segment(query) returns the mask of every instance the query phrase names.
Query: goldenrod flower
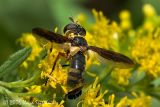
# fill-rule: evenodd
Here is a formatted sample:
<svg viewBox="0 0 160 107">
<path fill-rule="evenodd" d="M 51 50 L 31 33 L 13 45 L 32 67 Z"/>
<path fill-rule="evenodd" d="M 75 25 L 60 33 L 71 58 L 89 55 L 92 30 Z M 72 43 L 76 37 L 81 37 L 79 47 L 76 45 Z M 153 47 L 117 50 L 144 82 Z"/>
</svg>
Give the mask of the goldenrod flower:
<svg viewBox="0 0 160 107">
<path fill-rule="evenodd" d="M 114 99 L 114 95 L 109 98 L 109 103 L 107 104 L 105 104 L 105 102 L 103 98 L 103 97 L 108 91 L 107 90 L 102 93 L 100 91 L 100 84 L 98 84 L 98 77 L 97 77 L 92 85 L 89 86 L 87 92 L 85 93 L 84 100 L 82 103 L 82 106 L 85 107 L 93 107 L 91 106 L 96 107 L 112 107 L 115 105 L 113 103 Z"/>
<path fill-rule="evenodd" d="M 147 19 L 146 17 L 146 20 L 144 22 L 143 27 L 146 31 L 151 32 L 153 32 L 154 28 L 155 30 L 156 24 L 157 23 L 152 23 L 154 22 L 150 20 L 152 19 Z"/>
<path fill-rule="evenodd" d="M 125 97 L 120 100 L 120 102 L 117 102 L 119 103 L 115 106 L 118 107 L 127 107 L 125 106 L 134 107 L 150 107 L 151 105 L 151 97 L 149 96 L 145 96 L 144 93 L 141 93 L 139 96 L 135 93 L 133 93 L 133 94 L 135 98 L 131 99 L 132 98 Z"/>
<path fill-rule="evenodd" d="M 21 44 L 22 46 L 27 47 L 32 47 L 32 52 L 30 56 L 29 56 L 27 60 L 30 61 L 34 61 L 35 59 L 39 54 L 42 49 L 38 44 L 38 43 L 35 37 L 30 33 L 24 33 L 20 39 L 18 40 Z"/>
<path fill-rule="evenodd" d="M 28 65 L 27 61 L 34 61 L 37 56 L 39 56 L 39 52 L 40 53 L 42 49 L 39 45 L 35 37 L 30 33 L 24 33 L 21 38 L 18 39 L 18 42 L 20 42 L 21 46 L 26 47 L 32 47 L 32 51 L 30 55 L 25 62 L 24 61 L 22 65 L 26 68 L 28 67 Z"/>
<path fill-rule="evenodd" d="M 51 102 L 45 102 L 37 107 L 65 107 L 63 105 L 64 101 L 62 100 L 58 105 L 58 102 L 54 101 L 50 103 Z"/>
<path fill-rule="evenodd" d="M 111 49 L 118 50 L 118 37 L 117 32 L 118 34 L 118 28 L 116 23 L 114 22 L 113 21 L 110 25 L 109 22 L 109 20 L 105 17 L 101 11 L 97 12 L 97 11 L 93 9 L 92 11 L 95 18 L 95 24 L 93 24 L 90 32 L 90 35 L 92 35 L 94 39 L 88 39 L 86 38 L 89 44 L 90 45 L 94 45 L 100 47 L 108 49 Z M 92 41 L 91 44 L 90 43 L 90 41 Z M 117 36 L 114 35 L 116 34 Z M 95 44 L 92 44 L 93 43 Z"/>
<path fill-rule="evenodd" d="M 143 12 L 146 17 L 152 17 L 157 14 L 156 13 L 156 12 L 152 5 L 148 4 L 145 4 L 143 7 Z"/>
<path fill-rule="evenodd" d="M 130 101 L 127 97 L 127 96 L 123 98 L 119 101 L 121 102 L 117 102 L 119 103 L 115 106 L 118 107 L 126 107 L 130 105 Z"/>
<path fill-rule="evenodd" d="M 160 23 L 160 18 L 157 14 L 153 6 L 149 4 L 145 4 L 143 7 L 143 12 L 145 17 L 144 18 L 143 28 L 142 29 L 146 30 L 148 32 L 152 32 L 157 28 L 155 27 L 159 27 Z"/>
<path fill-rule="evenodd" d="M 132 26 L 130 18 L 130 12 L 126 10 L 125 10 L 121 12 L 119 16 L 120 18 L 120 26 L 121 30 L 127 30 L 131 29 Z"/>
<path fill-rule="evenodd" d="M 150 88 L 150 87 L 145 87 L 152 83 L 148 79 L 146 85 L 140 86 L 141 80 L 145 79 L 147 78 L 140 79 L 134 78 L 137 79 L 131 85 L 129 82 L 130 76 L 131 78 L 133 72 L 144 72 L 153 79 L 157 79 L 160 75 L 160 43 L 159 45 L 160 37 L 160 27 L 159 29 L 160 22 L 160 18 L 153 7 L 147 3 L 143 8 L 144 17 L 144 21 L 142 25 L 136 30 L 132 28 L 131 16 L 130 12 L 126 10 L 122 11 L 119 15 L 120 19 L 120 23 L 115 22 L 117 21 L 110 22 L 104 15 L 102 11 L 97 11 L 94 9 L 92 10 L 95 22 L 91 24 L 87 23 L 87 17 L 82 13 L 77 16 L 78 21 L 86 28 L 86 34 L 85 38 L 87 41 L 88 45 L 100 47 L 106 49 L 124 53 L 134 59 L 140 66 L 137 66 L 136 71 L 131 72 L 131 69 L 106 69 L 105 66 L 98 66 L 99 68 L 94 70 L 99 72 L 95 74 L 91 73 L 90 69 L 94 63 L 95 64 L 100 65 L 100 62 L 105 63 L 105 61 L 98 62 L 97 57 L 95 53 L 91 51 L 86 51 L 86 65 L 87 73 L 93 77 L 96 77 L 94 82 L 91 85 L 82 87 L 83 92 L 79 102 L 77 105 L 82 104 L 82 107 L 127 107 L 125 106 L 134 107 L 149 107 L 151 104 L 151 96 L 146 96 L 143 92 L 139 95 L 133 92 L 131 96 L 127 96 L 133 88 L 131 87 L 138 87 L 136 91 L 140 88 L 142 92 L 144 88 Z M 46 40 L 42 41 L 47 43 L 42 47 L 47 51 L 47 55 L 43 58 L 41 60 L 38 66 L 40 70 L 41 74 L 38 79 L 48 79 L 47 87 L 43 85 L 39 86 L 34 84 L 25 88 L 29 91 L 24 94 L 33 95 L 31 93 L 41 95 L 38 97 L 25 96 L 22 98 L 28 101 L 34 100 L 41 101 L 44 103 L 37 105 L 40 107 L 64 107 L 64 95 L 73 90 L 73 87 L 69 87 L 67 84 L 68 74 L 68 68 L 62 68 L 61 64 L 62 60 L 61 58 L 58 60 L 53 71 L 53 65 L 57 57 L 59 52 L 66 53 L 63 49 L 58 46 L 62 44 L 57 44 Z M 29 62 L 34 61 L 41 51 L 42 49 L 37 41 L 31 33 L 25 33 L 19 40 L 22 46 L 27 47 L 32 47 L 32 53 L 24 63 L 23 61 L 23 67 L 28 68 Z M 112 79 L 106 82 L 110 83 L 109 84 L 106 89 L 104 85 L 104 91 L 101 90 L 102 88 L 98 81 L 104 82 L 105 77 L 108 77 L 105 79 Z M 120 97 L 115 95 L 119 92 L 116 90 L 124 88 L 123 89 L 124 96 L 120 100 Z M 47 97 L 51 99 L 51 103 L 46 101 Z M 156 83 L 157 87 L 151 87 L 152 90 L 157 89 L 158 85 Z M 104 73 L 105 71 L 111 73 L 111 76 Z M 101 81 L 97 76 L 96 78 L 97 74 L 103 79 Z M 60 87 L 63 91 L 63 93 L 59 92 Z M 106 93 L 109 94 L 108 91 L 112 93 L 110 95 L 106 95 Z M 2 86 L 7 83 L 1 82 Z M 57 32 L 58 28 L 54 29 L 54 31 Z M 81 86 L 83 84 L 77 84 L 77 86 Z M 104 59 L 99 57 L 98 56 L 99 60 Z M 59 99 L 58 103 L 55 99 Z M 46 98 L 42 99 L 43 95 Z M 32 66 L 31 69 L 35 69 Z M 87 78 L 90 83 L 91 81 Z M 120 88 L 117 86 L 121 85 Z M 144 91 L 148 94 L 146 90 Z M 156 92 L 153 93 L 156 94 Z"/>
<path fill-rule="evenodd" d="M 37 94 L 42 92 L 42 87 L 37 85 L 33 85 L 29 87 L 25 87 L 26 90 L 27 88 L 27 93 L 33 94 Z M 39 100 L 35 97 L 25 96 L 27 97 L 23 97 L 23 99 L 28 101 L 34 103 Z"/>
<path fill-rule="evenodd" d="M 141 70 L 145 71 L 146 73 L 152 77 L 156 78 L 160 76 L 160 61 L 159 63 L 160 58 L 159 53 L 160 55 L 159 49 L 160 51 L 160 46 L 159 41 L 160 40 L 157 35 L 157 38 L 153 37 L 156 36 L 157 33 L 154 33 L 147 35 L 144 37 L 142 37 L 136 40 L 135 43 L 135 44 L 132 49 L 132 55 L 139 64 L 141 64 L 140 69 Z"/>
<path fill-rule="evenodd" d="M 116 84 L 117 83 L 121 85 L 128 85 L 129 83 L 129 79 L 131 76 L 131 74 L 130 69 L 117 69 L 113 70 L 111 74 L 112 78 L 116 80 Z"/>
<path fill-rule="evenodd" d="M 62 88 L 64 89 L 65 84 L 66 86 L 68 72 L 67 70 L 62 68 L 60 64 L 58 62 L 60 61 L 58 61 L 52 74 L 50 75 L 51 72 L 53 67 L 54 62 L 58 54 L 59 50 L 55 49 L 57 48 L 52 49 L 52 52 L 49 52 L 49 51 L 51 47 L 50 48 L 51 44 L 48 48 L 48 55 L 44 58 L 46 59 L 43 59 L 39 65 L 39 67 L 42 71 L 41 72 L 41 78 L 47 78 L 45 77 L 49 78 L 48 84 L 52 86 L 54 88 L 56 88 L 56 85 L 59 84 L 64 87 Z"/>
<path fill-rule="evenodd" d="M 90 29 L 91 30 L 87 31 L 85 38 L 86 39 L 88 44 L 107 49 L 119 50 L 118 42 L 119 38 L 119 34 L 120 30 L 117 23 L 114 21 L 110 24 L 108 19 L 104 16 L 102 12 L 100 10 L 99 12 L 94 9 L 92 11 L 95 19 L 95 23 L 92 24 Z M 98 56 L 93 52 L 89 51 L 88 54 L 89 52 L 89 57 L 86 58 L 88 58 L 87 62 L 87 66 L 86 68 L 90 67 L 90 65 L 95 64 L 100 64 L 97 59 L 100 59 L 96 57 Z"/>
<path fill-rule="evenodd" d="M 34 85 L 30 87 L 26 87 L 26 89 L 27 89 L 29 93 L 39 93 L 43 90 L 41 90 L 41 86 L 35 85 Z"/>
</svg>

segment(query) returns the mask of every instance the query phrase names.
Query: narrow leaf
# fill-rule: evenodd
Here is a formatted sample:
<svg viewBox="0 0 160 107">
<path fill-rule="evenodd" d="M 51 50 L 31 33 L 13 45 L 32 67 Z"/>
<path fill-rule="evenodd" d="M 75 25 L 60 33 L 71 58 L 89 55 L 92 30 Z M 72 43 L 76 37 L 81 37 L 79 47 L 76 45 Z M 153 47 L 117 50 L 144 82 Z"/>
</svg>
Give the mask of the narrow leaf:
<svg viewBox="0 0 160 107">
<path fill-rule="evenodd" d="M 4 75 L 5 73 L 10 72 L 11 72 L 17 68 L 30 54 L 32 49 L 30 48 L 25 48 L 21 50 L 20 50 L 12 55 L 10 56 L 8 60 L 4 62 L 4 64 L 0 66 L 0 77 Z"/>
<path fill-rule="evenodd" d="M 140 72 L 139 74 L 136 70 L 135 72 L 133 72 L 131 77 L 130 80 L 129 80 L 131 85 L 135 84 L 139 82 L 144 79 L 145 75 L 146 75 L 145 72 Z"/>
<path fill-rule="evenodd" d="M 155 86 L 156 87 L 160 86 L 160 77 L 156 79 L 151 82 L 151 84 Z"/>
</svg>

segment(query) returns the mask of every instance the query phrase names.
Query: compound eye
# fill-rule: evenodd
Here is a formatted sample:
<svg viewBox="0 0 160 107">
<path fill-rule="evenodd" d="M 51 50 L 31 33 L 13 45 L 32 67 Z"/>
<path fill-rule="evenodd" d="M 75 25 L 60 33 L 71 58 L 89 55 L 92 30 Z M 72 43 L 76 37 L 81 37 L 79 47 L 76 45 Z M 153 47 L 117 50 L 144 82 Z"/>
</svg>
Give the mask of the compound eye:
<svg viewBox="0 0 160 107">
<path fill-rule="evenodd" d="M 78 28 L 78 32 L 79 30 L 78 34 L 82 36 L 85 36 L 86 35 L 86 31 L 83 27 L 79 27 L 81 28 Z"/>
<path fill-rule="evenodd" d="M 73 30 L 77 28 L 77 25 L 72 23 L 67 25 L 66 25 L 63 30 L 64 34 L 67 30 Z"/>
</svg>

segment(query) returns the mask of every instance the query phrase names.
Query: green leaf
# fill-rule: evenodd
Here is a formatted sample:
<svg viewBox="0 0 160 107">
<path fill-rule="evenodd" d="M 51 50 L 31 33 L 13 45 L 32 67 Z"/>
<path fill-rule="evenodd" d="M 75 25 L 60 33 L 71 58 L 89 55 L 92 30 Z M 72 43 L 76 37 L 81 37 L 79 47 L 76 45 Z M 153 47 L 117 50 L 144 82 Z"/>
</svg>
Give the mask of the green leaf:
<svg viewBox="0 0 160 107">
<path fill-rule="evenodd" d="M 11 72 L 17 68 L 30 54 L 32 49 L 30 48 L 25 48 L 21 50 L 20 50 L 12 55 L 10 56 L 8 60 L 4 62 L 4 64 L 0 66 L 0 77 L 1 77 L 6 73 Z"/>
<path fill-rule="evenodd" d="M 146 75 L 145 72 L 141 72 L 139 73 L 138 71 L 134 71 L 136 72 L 133 72 L 131 77 L 130 80 L 129 80 L 131 85 L 135 84 L 139 82 L 144 79 L 145 75 Z"/>
<path fill-rule="evenodd" d="M 14 88 L 25 87 L 32 86 L 30 85 L 34 84 L 34 83 L 38 78 L 39 80 L 40 72 L 36 72 L 32 77 L 26 80 L 22 81 L 20 80 L 21 81 L 10 82 L 6 82 L 0 81 L 0 86 L 3 86 L 9 88 Z"/>
<path fill-rule="evenodd" d="M 153 97 L 152 98 L 151 103 L 151 107 L 159 107 L 160 103 L 160 101 L 157 99 Z"/>
<path fill-rule="evenodd" d="M 151 82 L 151 84 L 155 86 L 156 87 L 160 86 L 160 77 L 156 79 Z"/>
</svg>

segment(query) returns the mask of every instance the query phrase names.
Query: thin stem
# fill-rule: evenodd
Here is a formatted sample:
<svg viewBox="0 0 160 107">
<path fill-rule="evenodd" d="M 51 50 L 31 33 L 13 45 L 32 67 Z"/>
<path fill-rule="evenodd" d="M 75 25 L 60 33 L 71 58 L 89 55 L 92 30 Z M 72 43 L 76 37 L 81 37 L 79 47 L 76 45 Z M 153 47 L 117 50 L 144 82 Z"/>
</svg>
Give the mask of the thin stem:
<svg viewBox="0 0 160 107">
<path fill-rule="evenodd" d="M 0 86 L 1 86 L 9 88 L 14 88 L 25 87 L 30 86 L 32 82 L 36 79 L 37 79 L 39 73 L 35 74 L 34 76 L 29 79 L 23 81 L 9 82 L 10 83 L 6 82 L 0 81 Z"/>
<path fill-rule="evenodd" d="M 4 99 L 6 105 L 12 105 L 12 103 L 18 105 L 24 106 L 25 107 L 29 107 L 27 106 L 32 107 L 34 107 L 32 104 L 18 97 L 19 96 L 28 96 L 26 95 L 35 97 L 36 94 L 26 93 L 18 93 L 12 92 L 9 90 L 5 88 L 0 86 L 0 93 L 4 95 L 5 98 Z"/>
</svg>

